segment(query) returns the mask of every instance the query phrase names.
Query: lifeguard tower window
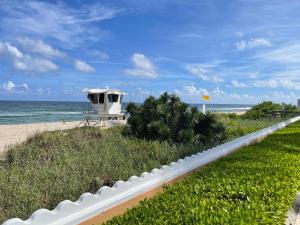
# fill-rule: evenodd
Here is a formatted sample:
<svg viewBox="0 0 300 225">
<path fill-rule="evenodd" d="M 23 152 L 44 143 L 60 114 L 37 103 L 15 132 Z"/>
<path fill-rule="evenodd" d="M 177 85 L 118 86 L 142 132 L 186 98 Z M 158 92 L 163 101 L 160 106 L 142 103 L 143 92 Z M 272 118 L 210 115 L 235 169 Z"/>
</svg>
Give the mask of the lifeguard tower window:
<svg viewBox="0 0 300 225">
<path fill-rule="evenodd" d="M 104 95 L 105 97 L 104 93 L 100 93 L 99 98 L 99 102 L 100 104 L 104 104 Z"/>
<path fill-rule="evenodd" d="M 103 104 L 104 102 L 104 93 L 99 93 L 101 94 L 88 94 L 88 99 L 94 104 L 98 104 L 98 100 L 99 102 L 99 104 Z"/>
<path fill-rule="evenodd" d="M 119 95 L 117 94 L 108 94 L 109 103 L 110 102 L 118 102 L 118 99 Z"/>
</svg>

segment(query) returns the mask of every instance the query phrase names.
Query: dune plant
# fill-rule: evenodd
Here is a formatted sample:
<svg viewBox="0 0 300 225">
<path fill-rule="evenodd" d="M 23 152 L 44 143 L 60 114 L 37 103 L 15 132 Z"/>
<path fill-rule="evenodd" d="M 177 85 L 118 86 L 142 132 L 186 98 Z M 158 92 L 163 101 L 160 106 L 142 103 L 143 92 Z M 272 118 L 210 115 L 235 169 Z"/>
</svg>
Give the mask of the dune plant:
<svg viewBox="0 0 300 225">
<path fill-rule="evenodd" d="M 263 119 L 255 119 L 257 120 L 251 119 L 247 119 L 243 118 L 243 120 L 239 115 L 231 116 L 235 114 L 217 114 L 217 120 L 223 124 L 223 125 L 226 129 L 226 134 L 227 140 L 230 140 L 235 138 L 239 136 L 245 135 L 252 132 L 259 130 L 272 125 L 275 123 L 279 123 L 283 120 L 281 118 Z"/>
<path fill-rule="evenodd" d="M 35 210 L 42 208 L 52 209 L 61 201 L 68 199 L 76 201 L 83 192 L 90 192 L 95 193 L 102 185 L 111 186 L 118 180 L 126 180 L 133 175 L 137 175 L 177 160 L 191 154 L 204 150 L 206 146 L 190 144 L 174 144 L 166 142 L 156 141 L 150 141 L 129 137 L 122 135 L 123 127 L 116 127 L 106 130 L 101 130 L 98 128 L 81 128 L 62 131 L 45 132 L 34 135 L 25 142 L 9 148 L 0 162 L 0 225 L 9 218 L 18 217 L 26 220 Z"/>
<path fill-rule="evenodd" d="M 138 106 L 133 103 L 128 104 L 127 109 L 131 116 L 128 121 L 127 133 L 138 138 L 150 140 L 169 141 L 179 143 L 199 143 L 203 144 L 212 143 L 219 143 L 225 139 L 225 129 L 222 124 L 218 122 L 214 114 L 208 114 L 206 115 L 202 113 L 195 107 L 191 107 L 187 104 L 182 102 L 178 96 L 174 95 L 170 95 L 167 93 L 163 93 L 157 100 L 155 97 L 151 96 L 146 99 L 143 104 Z"/>
<path fill-rule="evenodd" d="M 272 117 L 272 112 L 277 110 L 281 110 L 287 112 L 292 113 L 297 111 L 297 107 L 293 105 L 289 104 L 281 104 L 275 103 L 271 101 L 265 101 L 263 102 L 258 104 L 254 106 L 243 115 L 242 114 L 241 118 L 248 119 L 261 119 L 268 118 Z"/>
</svg>

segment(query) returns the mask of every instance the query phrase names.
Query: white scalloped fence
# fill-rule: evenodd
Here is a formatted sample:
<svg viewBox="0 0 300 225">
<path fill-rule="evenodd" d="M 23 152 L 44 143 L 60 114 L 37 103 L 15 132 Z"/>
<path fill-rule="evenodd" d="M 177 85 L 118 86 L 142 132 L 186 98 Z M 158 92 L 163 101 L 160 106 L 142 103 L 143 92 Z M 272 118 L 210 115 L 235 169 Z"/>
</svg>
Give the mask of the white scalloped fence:
<svg viewBox="0 0 300 225">
<path fill-rule="evenodd" d="M 300 120 L 300 116 L 296 117 L 272 126 L 233 140 L 229 142 L 188 157 L 181 159 L 176 162 L 172 162 L 169 166 L 164 165 L 159 169 L 153 169 L 150 173 L 144 172 L 140 177 L 134 176 L 130 177 L 128 181 L 118 181 L 112 188 L 104 186 L 100 188 L 96 194 L 86 193 L 82 194 L 79 199 L 75 202 L 68 200 L 63 201 L 58 204 L 55 209 L 51 210 L 44 209 L 40 209 L 34 212 L 30 217 L 30 218 L 24 221 L 18 218 L 8 220 L 2 225 L 71 225 L 78 224 L 91 218 L 126 201 L 134 198 L 142 194 L 163 184 L 175 179 L 219 158 L 232 152 L 242 147 L 250 144 L 265 137 L 275 131 L 288 125 L 289 124 Z"/>
</svg>

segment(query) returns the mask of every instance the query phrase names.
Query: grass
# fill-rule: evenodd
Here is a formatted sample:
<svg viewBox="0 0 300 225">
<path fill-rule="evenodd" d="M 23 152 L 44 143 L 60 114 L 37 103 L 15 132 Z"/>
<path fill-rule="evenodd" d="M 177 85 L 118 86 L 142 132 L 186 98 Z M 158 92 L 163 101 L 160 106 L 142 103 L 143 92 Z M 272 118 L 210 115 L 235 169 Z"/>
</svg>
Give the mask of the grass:
<svg viewBox="0 0 300 225">
<path fill-rule="evenodd" d="M 166 187 L 164 192 L 159 194 L 153 199 L 143 201 L 140 205 L 128 211 L 122 216 L 116 217 L 107 223 L 108 225 L 117 224 L 240 224 L 285 224 L 287 212 L 294 200 L 296 193 L 300 188 L 299 170 L 300 160 L 300 121 L 270 135 L 263 142 L 243 148 L 243 149 L 217 161 L 204 168 L 174 185 Z"/>
<path fill-rule="evenodd" d="M 133 175 L 138 175 L 145 171 L 150 171 L 163 165 L 203 150 L 209 146 L 174 144 L 163 142 L 141 140 L 122 136 L 120 127 L 115 128 L 101 131 L 97 128 L 91 129 L 76 129 L 65 131 L 45 132 L 34 136 L 25 142 L 9 149 L 4 161 L 0 161 L 0 224 L 9 218 L 16 217 L 26 219 L 36 210 L 40 208 L 52 209 L 61 201 L 66 199 L 75 200 L 84 192 L 94 192 L 104 185 L 110 186 L 119 179 L 126 180 Z M 233 138 L 270 125 L 271 122 L 264 123 L 255 121 L 235 121 L 240 119 L 220 118 L 226 126 L 229 139 Z"/>
<path fill-rule="evenodd" d="M 36 135 L 24 143 L 10 149 L 7 154 L 6 159 L 0 166 L 0 223 L 11 217 L 19 217 L 24 219 L 31 215 L 34 211 L 40 208 L 53 208 L 61 201 L 67 199 L 76 200 L 84 192 L 95 192 L 103 185 L 111 186 L 116 181 L 120 179 L 125 180 L 132 175 L 139 174 L 178 159 L 197 151 L 205 149 L 203 146 L 195 146 L 173 145 L 166 142 L 148 141 L 122 137 L 120 128 L 116 128 L 102 131 L 96 128 L 94 129 L 77 129 L 61 132 L 47 132 Z"/>
<path fill-rule="evenodd" d="M 223 123 L 226 128 L 227 136 L 228 140 L 231 140 L 237 137 L 245 135 L 252 132 L 271 126 L 276 123 L 278 123 L 282 121 L 282 119 L 261 119 L 257 120 L 245 119 L 241 119 L 240 116 L 233 116 L 233 118 L 232 119 L 232 114 L 219 114 L 221 115 L 216 115 L 218 116 L 218 120 Z"/>
</svg>

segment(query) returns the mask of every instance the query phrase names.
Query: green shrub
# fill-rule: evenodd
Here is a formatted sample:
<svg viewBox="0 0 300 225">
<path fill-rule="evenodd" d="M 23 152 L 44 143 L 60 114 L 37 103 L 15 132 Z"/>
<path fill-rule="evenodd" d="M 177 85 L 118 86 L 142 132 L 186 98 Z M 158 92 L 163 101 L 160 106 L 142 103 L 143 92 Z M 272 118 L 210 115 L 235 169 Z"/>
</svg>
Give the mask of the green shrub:
<svg viewBox="0 0 300 225">
<path fill-rule="evenodd" d="M 297 112 L 298 110 L 296 106 L 291 104 L 285 104 L 284 106 L 284 110 L 288 112 Z"/>
<path fill-rule="evenodd" d="M 271 101 L 265 101 L 254 106 L 244 114 L 243 113 L 242 118 L 249 119 L 261 119 L 271 117 L 274 110 L 279 110 L 281 109 L 281 105 L 276 103 L 274 103 Z"/>
<path fill-rule="evenodd" d="M 289 127 L 276 132 L 268 137 L 260 143 L 248 146 L 203 168 L 194 174 L 175 184 L 165 188 L 164 192 L 149 200 L 145 200 L 135 207 L 127 211 L 124 215 L 116 217 L 106 223 L 110 225 L 117 224 L 210 224 L 228 224 L 232 225 L 249 224 L 285 224 L 286 217 L 288 209 L 292 206 L 295 196 L 300 187 L 299 172 L 300 156 L 300 144 L 299 140 L 300 130 L 300 122 L 288 126 Z"/>
<path fill-rule="evenodd" d="M 246 119 L 260 119 L 269 118 L 272 116 L 272 112 L 277 110 L 281 110 L 290 113 L 292 113 L 297 111 L 297 107 L 293 105 L 289 104 L 281 104 L 275 103 L 271 101 L 265 101 L 254 106 L 244 114 L 240 117 Z"/>
<path fill-rule="evenodd" d="M 179 97 L 175 95 L 170 95 L 164 92 L 157 100 L 155 97 L 151 96 L 146 99 L 143 104 L 138 106 L 132 103 L 128 104 L 127 109 L 131 116 L 128 120 L 127 133 L 135 137 L 149 140 L 170 141 L 180 143 L 212 143 L 216 144 L 225 139 L 225 130 L 221 123 L 218 122 L 213 114 L 209 114 L 205 115 L 202 113 L 195 107 L 190 108 L 188 104 L 181 102 Z"/>
</svg>

